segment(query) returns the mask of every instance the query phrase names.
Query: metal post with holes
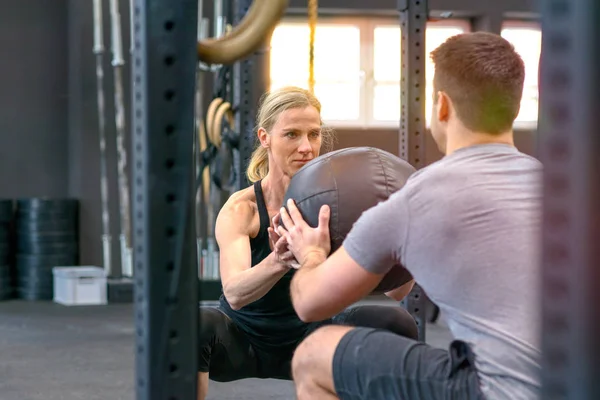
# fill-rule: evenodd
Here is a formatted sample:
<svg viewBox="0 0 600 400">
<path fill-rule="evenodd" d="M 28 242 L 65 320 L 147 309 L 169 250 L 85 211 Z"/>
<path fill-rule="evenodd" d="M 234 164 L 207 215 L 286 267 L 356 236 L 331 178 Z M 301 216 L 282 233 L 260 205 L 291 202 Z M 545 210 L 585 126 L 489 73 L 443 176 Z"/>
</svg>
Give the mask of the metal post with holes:
<svg viewBox="0 0 600 400">
<path fill-rule="evenodd" d="M 426 85 L 425 76 L 425 34 L 428 15 L 427 0 L 398 0 L 398 10 L 400 14 L 401 34 L 401 112 L 399 150 L 400 157 L 406 160 L 417 169 L 425 167 L 425 137 L 426 133 L 425 116 L 425 89 Z M 415 284 L 413 289 L 407 298 L 402 301 L 403 305 L 415 319 L 418 325 L 419 340 L 425 341 L 426 314 L 427 299 L 419 285 Z"/>
<path fill-rule="evenodd" d="M 265 38 L 265 46 L 248 57 L 234 64 L 234 87 L 233 94 L 235 110 L 235 125 L 240 134 L 239 147 L 235 155 L 235 169 L 237 177 L 237 190 L 243 189 L 249 185 L 246 175 L 246 169 L 256 142 L 255 126 L 259 100 L 261 95 L 269 89 L 269 65 L 268 38 Z M 238 24 L 249 9 L 252 0 L 235 0 L 234 24 Z"/>
<path fill-rule="evenodd" d="M 598 176 L 600 172 L 600 137 L 598 133 L 597 112 L 600 101 L 600 4 L 595 0 L 570 1 L 566 0 L 542 0 L 541 4 L 542 18 L 542 58 L 540 74 L 539 155 L 544 165 L 544 194 L 542 244 L 542 380 L 542 399 L 597 400 L 600 396 L 600 322 L 598 281 L 600 283 L 600 247 L 597 242 L 600 235 L 600 223 L 598 209 L 600 202 L 600 190 Z"/>
<path fill-rule="evenodd" d="M 198 0 L 134 0 L 134 37 L 135 41 L 132 74 L 134 84 L 133 107 L 133 222 L 135 282 L 136 366 L 136 385 L 137 399 L 196 399 L 197 371 L 198 304 L 194 215 L 194 172 L 193 167 L 194 105 L 197 58 L 197 30 Z"/>
</svg>

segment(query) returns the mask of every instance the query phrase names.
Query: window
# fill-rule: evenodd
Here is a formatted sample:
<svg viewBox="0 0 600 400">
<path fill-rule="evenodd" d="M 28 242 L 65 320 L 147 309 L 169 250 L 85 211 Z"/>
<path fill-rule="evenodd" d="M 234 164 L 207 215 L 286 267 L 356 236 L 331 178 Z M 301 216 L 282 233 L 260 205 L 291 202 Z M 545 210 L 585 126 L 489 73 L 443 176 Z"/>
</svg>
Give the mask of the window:
<svg viewBox="0 0 600 400">
<path fill-rule="evenodd" d="M 401 34 L 400 27 L 389 25 L 375 25 L 374 30 L 373 41 L 374 57 L 373 68 L 374 74 L 372 96 L 373 100 L 372 109 L 372 118 L 373 124 L 387 123 L 397 125 L 400 119 L 400 90 Z M 426 38 L 426 116 L 429 122 L 432 105 L 432 85 L 434 66 L 428 54 L 450 37 L 470 30 L 467 22 L 457 21 L 444 21 L 442 22 L 431 22 L 427 23 Z"/>
<path fill-rule="evenodd" d="M 371 119 L 375 121 L 398 122 L 400 119 L 400 92 L 401 58 L 401 49 L 400 45 L 401 39 L 400 28 L 396 26 L 388 25 L 389 26 L 379 25 L 373 28 L 373 78 L 371 95 L 372 101 L 371 109 L 372 111 Z"/>
<path fill-rule="evenodd" d="M 517 125 L 530 124 L 537 124 L 538 118 L 538 100 L 539 96 L 538 85 L 538 69 L 541 50 L 541 30 L 539 24 L 522 22 L 505 22 L 503 26 L 502 36 L 514 45 L 515 49 L 523 59 L 525 66 L 525 80 L 520 112 L 515 122 Z"/>
<path fill-rule="evenodd" d="M 400 99 L 401 33 L 398 19 L 350 19 L 338 20 L 321 18 L 315 33 L 315 93 L 321 101 L 323 119 L 329 124 L 335 126 L 398 126 L 400 119 Z M 285 20 L 274 31 L 271 43 L 271 88 L 292 85 L 308 88 L 309 30 L 307 22 L 302 20 Z M 470 30 L 469 22 L 460 20 L 448 20 L 439 22 L 428 22 L 426 34 L 426 52 L 430 52 L 449 37 Z M 426 76 L 427 82 L 427 116 L 431 107 L 431 85 L 433 65 L 427 56 Z"/>
<path fill-rule="evenodd" d="M 352 122 L 356 123 L 360 120 L 361 90 L 361 64 L 360 27 L 350 24 L 325 24 L 319 24 L 315 32 L 314 69 L 315 81 L 315 93 L 322 104 L 322 117 L 329 122 Z M 280 24 L 275 30 L 271 43 L 271 89 L 289 85 L 293 85 L 308 88 L 309 70 L 309 28 L 306 22 Z"/>
</svg>

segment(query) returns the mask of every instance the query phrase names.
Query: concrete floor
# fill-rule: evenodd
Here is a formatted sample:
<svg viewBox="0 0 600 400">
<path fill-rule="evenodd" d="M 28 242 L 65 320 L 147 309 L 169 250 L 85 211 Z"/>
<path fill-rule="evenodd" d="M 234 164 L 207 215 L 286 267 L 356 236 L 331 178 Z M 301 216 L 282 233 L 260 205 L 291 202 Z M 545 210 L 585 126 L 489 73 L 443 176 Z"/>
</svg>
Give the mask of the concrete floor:
<svg viewBox="0 0 600 400">
<path fill-rule="evenodd" d="M 0 301 L 0 400 L 130 400 L 135 398 L 134 379 L 134 340 L 133 307 L 130 303 L 93 307 L 66 307 L 49 302 Z M 243 400 L 294 399 L 292 382 L 273 380 L 247 379 L 232 383 L 211 383 L 208 400 Z M 427 342 L 438 347 L 446 347 L 451 339 L 448 330 L 442 322 L 427 325 Z"/>
</svg>

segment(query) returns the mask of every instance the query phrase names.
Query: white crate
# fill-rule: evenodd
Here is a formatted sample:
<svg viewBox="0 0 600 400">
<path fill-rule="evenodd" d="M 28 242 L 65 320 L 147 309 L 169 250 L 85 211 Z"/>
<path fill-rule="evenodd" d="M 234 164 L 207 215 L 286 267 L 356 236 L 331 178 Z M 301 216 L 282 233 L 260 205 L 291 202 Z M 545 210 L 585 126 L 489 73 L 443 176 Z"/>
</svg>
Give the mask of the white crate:
<svg viewBox="0 0 600 400">
<path fill-rule="evenodd" d="M 77 266 L 73 267 L 53 267 L 54 283 L 54 302 L 65 305 L 103 305 L 107 304 L 107 291 L 106 274 L 103 268 L 91 266 Z"/>
</svg>

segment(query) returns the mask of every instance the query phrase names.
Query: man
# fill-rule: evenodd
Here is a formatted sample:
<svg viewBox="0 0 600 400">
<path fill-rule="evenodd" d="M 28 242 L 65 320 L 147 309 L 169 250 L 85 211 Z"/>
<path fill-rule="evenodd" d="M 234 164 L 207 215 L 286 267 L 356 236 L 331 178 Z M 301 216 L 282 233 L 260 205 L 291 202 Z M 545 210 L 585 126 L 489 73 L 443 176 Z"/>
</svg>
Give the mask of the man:
<svg viewBox="0 0 600 400">
<path fill-rule="evenodd" d="M 452 37 L 430 54 L 435 65 L 433 110 L 431 125 L 432 137 L 446 157 L 414 174 L 402 189 L 361 216 L 339 250 L 329 256 L 328 208 L 322 207 L 319 226 L 313 229 L 306 224 L 292 202 L 280 214 L 286 229 L 278 230 L 301 265 L 290 286 L 293 305 L 302 320 L 311 321 L 328 317 L 370 293 L 393 264 L 401 262 L 444 314 L 454 339 L 447 351 L 375 329 L 328 326 L 314 332 L 297 348 L 292 364 L 298 399 L 428 399 L 535 399 L 539 394 L 538 266 L 541 189 L 540 185 L 541 163 L 514 148 L 512 126 L 519 112 L 524 78 L 524 63 L 508 42 L 496 34 L 477 32 Z"/>
</svg>

